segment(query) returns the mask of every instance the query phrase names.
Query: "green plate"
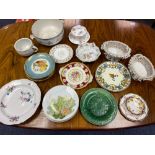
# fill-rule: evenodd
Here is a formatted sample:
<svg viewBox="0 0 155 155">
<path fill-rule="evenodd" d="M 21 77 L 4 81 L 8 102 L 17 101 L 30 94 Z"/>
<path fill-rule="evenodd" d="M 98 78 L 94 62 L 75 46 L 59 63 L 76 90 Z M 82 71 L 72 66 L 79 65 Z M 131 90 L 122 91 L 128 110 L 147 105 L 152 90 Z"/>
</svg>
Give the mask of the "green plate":
<svg viewBox="0 0 155 155">
<path fill-rule="evenodd" d="M 80 104 L 80 109 L 83 116 L 87 121 L 95 125 L 105 125 L 109 123 L 114 119 L 116 115 L 118 110 L 117 103 L 115 99 L 112 94 L 105 90 L 101 88 L 92 88 L 85 92 L 81 99 Z"/>
</svg>

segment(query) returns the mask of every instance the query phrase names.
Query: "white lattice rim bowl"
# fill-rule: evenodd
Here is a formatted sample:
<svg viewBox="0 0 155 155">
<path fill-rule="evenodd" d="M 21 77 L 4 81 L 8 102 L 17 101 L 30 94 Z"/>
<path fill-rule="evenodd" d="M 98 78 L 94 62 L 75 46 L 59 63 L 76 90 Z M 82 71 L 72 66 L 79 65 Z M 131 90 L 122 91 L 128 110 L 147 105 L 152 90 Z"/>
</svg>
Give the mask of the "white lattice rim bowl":
<svg viewBox="0 0 155 155">
<path fill-rule="evenodd" d="M 132 56 L 129 62 L 128 67 L 131 73 L 133 79 L 136 80 L 142 81 L 143 80 L 147 80 L 152 81 L 155 76 L 155 70 L 153 65 L 151 61 L 145 56 L 141 54 L 134 54 L 136 55 Z"/>
<path fill-rule="evenodd" d="M 77 58 L 81 60 L 83 62 L 92 62 L 97 60 L 101 54 L 99 47 L 96 46 L 95 43 L 83 43 L 85 44 L 80 44 L 76 50 L 76 54 Z"/>
<path fill-rule="evenodd" d="M 107 41 L 105 42 L 101 45 L 101 49 L 105 51 L 105 54 L 109 55 L 111 57 L 123 59 L 128 59 L 126 58 L 130 57 L 131 49 L 129 46 L 122 42 L 118 41 Z"/>
</svg>

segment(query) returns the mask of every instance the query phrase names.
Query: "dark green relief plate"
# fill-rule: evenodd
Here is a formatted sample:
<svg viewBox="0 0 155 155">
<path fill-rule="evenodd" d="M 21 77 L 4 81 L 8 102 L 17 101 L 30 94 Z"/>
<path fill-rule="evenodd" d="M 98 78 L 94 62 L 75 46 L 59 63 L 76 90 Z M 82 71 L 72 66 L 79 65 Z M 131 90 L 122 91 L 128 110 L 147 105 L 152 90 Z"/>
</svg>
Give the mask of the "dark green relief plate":
<svg viewBox="0 0 155 155">
<path fill-rule="evenodd" d="M 105 125 L 111 122 L 116 116 L 118 110 L 117 103 L 115 99 L 112 94 L 105 90 L 101 88 L 92 88 L 85 92 L 81 99 L 80 104 L 80 109 L 83 116 L 87 121 L 95 125 Z"/>
</svg>

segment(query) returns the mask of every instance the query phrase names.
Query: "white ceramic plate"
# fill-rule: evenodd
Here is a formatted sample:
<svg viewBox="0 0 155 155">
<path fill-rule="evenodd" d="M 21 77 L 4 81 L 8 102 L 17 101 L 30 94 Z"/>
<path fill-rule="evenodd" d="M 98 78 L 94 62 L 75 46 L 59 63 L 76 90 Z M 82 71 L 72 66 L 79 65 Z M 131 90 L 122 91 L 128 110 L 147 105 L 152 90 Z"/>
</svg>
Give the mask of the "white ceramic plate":
<svg viewBox="0 0 155 155">
<path fill-rule="evenodd" d="M 124 117 L 131 121 L 142 121 L 148 114 L 148 112 L 149 110 L 146 102 L 143 98 L 136 94 L 134 94 L 130 93 L 125 95 L 121 98 L 119 106 L 121 112 Z"/>
<path fill-rule="evenodd" d="M 69 33 L 69 40 L 74 44 L 82 44 L 88 42 L 90 38 L 90 35 L 88 31 L 85 36 L 86 37 L 84 37 L 81 39 L 77 39 L 73 38 L 71 33 Z"/>
<path fill-rule="evenodd" d="M 49 90 L 45 95 L 42 103 L 43 110 L 47 118 L 53 122 L 64 122 L 69 120 L 77 113 L 79 105 L 79 98 L 77 94 L 74 89 L 68 86 L 60 85 L 55 87 L 54 87 Z M 68 115 L 61 119 L 59 118 L 57 119 L 52 116 L 48 114 L 49 105 L 50 105 L 52 99 L 53 99 L 57 100 L 58 96 L 64 97 L 65 96 L 71 97 L 74 100 L 75 104 L 73 108 L 73 111 Z"/>
<path fill-rule="evenodd" d="M 97 60 L 101 54 L 101 53 L 99 49 L 95 44 L 96 43 L 87 43 L 79 45 L 77 49 L 76 50 L 76 56 L 83 62 L 92 62 Z"/>
<path fill-rule="evenodd" d="M 51 49 L 49 53 L 49 55 L 50 55 L 54 58 L 56 63 L 65 63 L 71 60 L 73 56 L 73 49 L 69 46 L 65 44 L 59 44 L 57 45 L 52 48 Z"/>
<path fill-rule="evenodd" d="M 41 93 L 39 88 L 35 82 L 25 79 L 19 79 L 21 80 L 16 80 L 12 81 L 5 85 L 0 89 L 0 122 L 7 125 L 19 124 L 24 122 L 32 116 L 36 111 L 40 103 L 41 97 Z"/>
</svg>

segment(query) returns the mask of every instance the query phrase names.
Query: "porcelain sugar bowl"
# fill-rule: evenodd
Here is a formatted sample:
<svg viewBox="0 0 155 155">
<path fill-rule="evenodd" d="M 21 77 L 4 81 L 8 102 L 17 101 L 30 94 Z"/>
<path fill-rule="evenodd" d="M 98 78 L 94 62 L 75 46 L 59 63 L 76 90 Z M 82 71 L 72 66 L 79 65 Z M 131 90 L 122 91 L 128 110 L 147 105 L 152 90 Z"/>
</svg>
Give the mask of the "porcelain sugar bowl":
<svg viewBox="0 0 155 155">
<path fill-rule="evenodd" d="M 143 55 L 141 54 L 134 54 L 136 55 L 132 56 L 129 62 L 128 67 L 129 69 L 133 79 L 136 80 L 140 81 L 144 80 L 142 81 L 147 80 L 152 81 L 154 79 L 155 75 L 155 70 L 153 65 L 149 59 Z"/>
<path fill-rule="evenodd" d="M 128 59 L 126 58 L 130 57 L 131 49 L 129 46 L 121 42 L 117 41 L 108 41 L 104 42 L 101 46 L 101 49 L 105 51 L 105 55 L 108 60 L 117 61 L 119 61 L 121 59 Z"/>
<path fill-rule="evenodd" d="M 32 26 L 31 32 L 32 31 L 31 39 L 35 38 L 37 41 L 38 42 L 43 45 L 50 46 L 54 45 L 58 43 L 62 40 L 64 33 L 64 27 L 63 22 L 62 20 L 52 19 L 40 19 L 42 20 L 37 20 Z"/>
<path fill-rule="evenodd" d="M 85 27 L 80 25 L 75 25 L 77 26 L 72 27 L 71 32 L 69 34 L 69 39 L 72 43 L 77 44 L 82 44 L 88 42 L 89 38 L 90 40 L 90 35 L 86 28 Z"/>
</svg>

